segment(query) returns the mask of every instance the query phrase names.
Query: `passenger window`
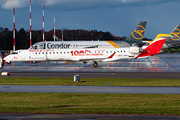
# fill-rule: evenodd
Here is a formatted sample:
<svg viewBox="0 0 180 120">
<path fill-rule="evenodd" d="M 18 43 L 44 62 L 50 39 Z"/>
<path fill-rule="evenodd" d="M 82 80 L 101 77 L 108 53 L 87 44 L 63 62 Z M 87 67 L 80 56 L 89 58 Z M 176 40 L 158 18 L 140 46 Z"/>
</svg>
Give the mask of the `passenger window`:
<svg viewBox="0 0 180 120">
<path fill-rule="evenodd" d="M 51 54 L 51 52 L 48 53 Z"/>
<path fill-rule="evenodd" d="M 58 55 L 58 52 L 57 53 Z"/>
<path fill-rule="evenodd" d="M 41 53 L 44 54 L 44 52 Z"/>
<path fill-rule="evenodd" d="M 55 52 L 52 53 L 55 54 Z"/>
</svg>

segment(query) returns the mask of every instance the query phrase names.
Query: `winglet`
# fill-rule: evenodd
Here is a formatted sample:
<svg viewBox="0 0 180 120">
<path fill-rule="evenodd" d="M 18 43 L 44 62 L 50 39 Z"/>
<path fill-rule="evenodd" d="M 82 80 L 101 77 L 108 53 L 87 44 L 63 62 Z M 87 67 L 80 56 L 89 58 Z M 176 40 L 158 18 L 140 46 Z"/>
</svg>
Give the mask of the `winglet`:
<svg viewBox="0 0 180 120">
<path fill-rule="evenodd" d="M 108 59 L 113 57 L 114 56 L 116 52 L 113 53 L 113 54 L 108 57 Z"/>
<path fill-rule="evenodd" d="M 165 38 L 159 38 L 161 39 L 157 39 L 157 40 L 152 42 L 146 49 L 145 47 L 145 50 L 139 54 L 136 58 L 140 58 L 150 56 L 157 54 L 159 54 L 162 47 L 166 40 Z"/>
</svg>

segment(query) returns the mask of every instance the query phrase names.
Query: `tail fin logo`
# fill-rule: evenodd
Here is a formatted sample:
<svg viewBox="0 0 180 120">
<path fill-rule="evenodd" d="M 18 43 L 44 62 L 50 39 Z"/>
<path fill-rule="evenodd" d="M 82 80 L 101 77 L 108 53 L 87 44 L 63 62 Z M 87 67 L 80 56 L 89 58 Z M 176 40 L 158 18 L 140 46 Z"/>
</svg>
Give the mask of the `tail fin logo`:
<svg viewBox="0 0 180 120">
<path fill-rule="evenodd" d="M 177 27 L 174 31 L 172 31 L 171 35 L 173 36 L 171 38 L 174 40 L 179 40 L 180 35 L 180 31 Z"/>
<path fill-rule="evenodd" d="M 132 33 L 132 36 L 136 39 L 138 40 L 143 38 L 144 37 L 144 33 L 145 29 L 143 26 L 139 25 L 138 25 Z"/>
</svg>

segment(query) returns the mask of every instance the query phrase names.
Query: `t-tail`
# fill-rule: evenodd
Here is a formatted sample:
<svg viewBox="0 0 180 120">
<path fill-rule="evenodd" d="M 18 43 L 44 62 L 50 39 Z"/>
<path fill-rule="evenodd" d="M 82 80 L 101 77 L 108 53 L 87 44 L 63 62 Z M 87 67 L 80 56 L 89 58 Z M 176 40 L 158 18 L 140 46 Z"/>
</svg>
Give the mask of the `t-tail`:
<svg viewBox="0 0 180 120">
<path fill-rule="evenodd" d="M 141 58 L 154 55 L 159 54 L 162 47 L 166 40 L 166 38 L 161 38 L 157 39 L 157 40 L 152 42 L 149 46 L 145 48 L 143 52 L 142 52 L 135 58 Z"/>
<path fill-rule="evenodd" d="M 124 41 L 128 43 L 132 46 L 132 44 L 137 43 L 141 43 L 144 36 L 146 26 L 147 22 L 148 21 L 141 21 L 133 31 L 132 33 L 131 31 L 131 33 Z"/>
</svg>

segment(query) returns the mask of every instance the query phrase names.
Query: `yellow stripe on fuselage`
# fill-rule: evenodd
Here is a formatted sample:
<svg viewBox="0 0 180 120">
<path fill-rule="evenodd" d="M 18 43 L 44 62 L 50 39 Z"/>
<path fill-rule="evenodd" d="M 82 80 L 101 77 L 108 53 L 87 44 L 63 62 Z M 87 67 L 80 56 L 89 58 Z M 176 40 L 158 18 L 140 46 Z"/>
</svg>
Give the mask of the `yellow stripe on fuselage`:
<svg viewBox="0 0 180 120">
<path fill-rule="evenodd" d="M 172 37 L 172 35 L 168 34 L 158 34 L 154 40 L 154 41 L 160 38 L 163 38 L 166 37 L 164 38 L 168 37 Z"/>
<path fill-rule="evenodd" d="M 152 43 L 152 41 L 148 41 L 146 42 Z"/>
<path fill-rule="evenodd" d="M 119 47 L 115 42 L 111 41 L 105 41 L 111 44 L 114 48 L 119 48 Z"/>
</svg>

